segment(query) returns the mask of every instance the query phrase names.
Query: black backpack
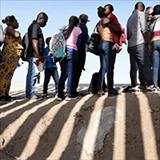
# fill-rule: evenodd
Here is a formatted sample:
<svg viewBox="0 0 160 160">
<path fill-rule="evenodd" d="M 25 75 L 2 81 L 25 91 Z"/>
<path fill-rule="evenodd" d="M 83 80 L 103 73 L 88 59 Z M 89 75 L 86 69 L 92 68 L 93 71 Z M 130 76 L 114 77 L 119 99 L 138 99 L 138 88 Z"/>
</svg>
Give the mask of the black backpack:
<svg viewBox="0 0 160 160">
<path fill-rule="evenodd" d="M 28 59 L 27 55 L 28 53 L 28 48 L 29 44 L 28 33 L 24 33 L 26 34 L 23 36 L 22 42 L 23 50 L 21 55 L 21 59 L 24 61 L 27 61 Z"/>
</svg>

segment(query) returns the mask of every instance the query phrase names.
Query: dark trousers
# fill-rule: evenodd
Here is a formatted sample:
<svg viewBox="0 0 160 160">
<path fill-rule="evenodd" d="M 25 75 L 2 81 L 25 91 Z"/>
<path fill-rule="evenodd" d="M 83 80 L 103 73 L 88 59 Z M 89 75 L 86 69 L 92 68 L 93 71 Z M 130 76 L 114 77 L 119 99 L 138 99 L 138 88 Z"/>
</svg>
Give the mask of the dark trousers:
<svg viewBox="0 0 160 160">
<path fill-rule="evenodd" d="M 145 44 L 141 44 L 133 47 L 129 47 L 128 50 L 128 51 L 130 55 L 130 72 L 131 84 L 134 88 L 137 84 L 137 71 L 139 71 L 139 77 L 140 85 L 144 86 L 145 84 L 144 68 L 144 54 L 146 53 L 146 49 Z"/>
<path fill-rule="evenodd" d="M 43 88 L 43 94 L 47 94 L 48 86 L 48 84 L 50 80 L 51 77 L 51 75 L 55 83 L 55 89 L 57 90 L 58 89 L 59 75 L 57 69 L 58 68 L 46 68 L 45 71 L 44 83 Z"/>
<path fill-rule="evenodd" d="M 77 64 L 75 74 L 74 90 L 74 92 L 77 92 L 78 84 L 79 86 L 80 77 L 82 73 L 82 70 L 84 70 L 84 67 L 86 58 L 86 54 L 85 49 L 84 51 L 78 52 L 77 59 Z"/>
</svg>

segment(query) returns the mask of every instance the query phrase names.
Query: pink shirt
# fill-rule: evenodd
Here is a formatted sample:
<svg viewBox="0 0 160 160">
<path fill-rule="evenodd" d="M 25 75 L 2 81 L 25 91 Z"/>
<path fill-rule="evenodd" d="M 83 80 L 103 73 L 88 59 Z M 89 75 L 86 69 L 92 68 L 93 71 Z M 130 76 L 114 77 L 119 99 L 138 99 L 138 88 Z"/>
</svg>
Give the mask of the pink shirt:
<svg viewBox="0 0 160 160">
<path fill-rule="evenodd" d="M 73 49 L 78 50 L 77 45 L 77 41 L 79 36 L 82 32 L 80 28 L 81 27 L 74 27 L 70 35 L 66 41 L 66 45 L 68 49 L 69 48 Z"/>
</svg>

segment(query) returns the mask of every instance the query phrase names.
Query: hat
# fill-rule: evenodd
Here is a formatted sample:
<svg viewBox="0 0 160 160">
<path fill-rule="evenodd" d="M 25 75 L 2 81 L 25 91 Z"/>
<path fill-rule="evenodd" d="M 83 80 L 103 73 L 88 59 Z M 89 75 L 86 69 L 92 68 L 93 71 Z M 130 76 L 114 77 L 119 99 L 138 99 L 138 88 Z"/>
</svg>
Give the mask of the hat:
<svg viewBox="0 0 160 160">
<path fill-rule="evenodd" d="M 91 20 L 88 20 L 88 15 L 84 14 L 81 14 L 79 17 L 80 20 L 85 22 L 89 22 Z"/>
</svg>

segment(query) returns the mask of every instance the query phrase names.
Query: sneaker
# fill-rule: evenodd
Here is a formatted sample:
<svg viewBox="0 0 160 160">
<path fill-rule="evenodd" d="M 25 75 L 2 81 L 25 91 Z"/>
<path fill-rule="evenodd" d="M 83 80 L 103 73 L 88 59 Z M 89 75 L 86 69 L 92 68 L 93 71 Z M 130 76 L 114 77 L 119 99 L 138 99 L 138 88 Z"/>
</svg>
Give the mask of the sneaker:
<svg viewBox="0 0 160 160">
<path fill-rule="evenodd" d="M 64 99 L 67 101 L 70 101 L 75 99 L 79 96 L 75 95 L 73 96 L 68 96 Z"/>
<path fill-rule="evenodd" d="M 55 97 L 57 101 L 61 101 L 64 100 L 65 97 L 63 96 L 58 96 L 58 95 L 57 93 Z"/>
<path fill-rule="evenodd" d="M 103 91 L 98 91 L 97 94 L 97 96 L 101 96 L 105 95 L 105 92 Z"/>
<path fill-rule="evenodd" d="M 47 97 L 47 93 L 43 93 L 42 96 L 42 98 L 46 98 Z"/>
<path fill-rule="evenodd" d="M 147 87 L 147 91 L 155 92 L 159 92 L 160 90 L 160 88 L 153 85 L 151 85 Z"/>
<path fill-rule="evenodd" d="M 118 95 L 118 91 L 115 89 L 113 88 L 108 90 L 108 94 L 109 96 L 113 95 L 114 96 Z"/>
<path fill-rule="evenodd" d="M 31 97 L 25 97 L 30 100 L 34 100 L 38 99 L 38 96 L 34 95 Z"/>
</svg>

